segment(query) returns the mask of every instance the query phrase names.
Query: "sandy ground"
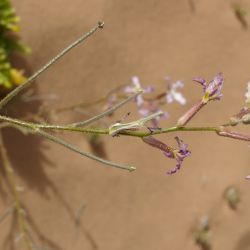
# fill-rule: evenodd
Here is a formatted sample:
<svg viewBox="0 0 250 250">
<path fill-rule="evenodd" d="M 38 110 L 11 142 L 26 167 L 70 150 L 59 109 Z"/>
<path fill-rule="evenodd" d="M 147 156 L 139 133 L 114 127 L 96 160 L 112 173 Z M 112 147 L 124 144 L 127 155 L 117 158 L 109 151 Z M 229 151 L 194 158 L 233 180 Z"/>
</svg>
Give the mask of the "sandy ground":
<svg viewBox="0 0 250 250">
<path fill-rule="evenodd" d="M 104 138 L 105 148 L 108 159 L 117 162 L 137 165 L 137 171 L 131 173 L 106 167 L 79 156 L 59 146 L 32 136 L 24 136 L 13 130 L 6 130 L 5 137 L 10 155 L 18 177 L 18 181 L 25 191 L 21 193 L 22 200 L 29 212 L 30 230 L 36 242 L 50 249 L 75 250 L 197 250 L 201 248 L 194 242 L 194 232 L 201 218 L 208 216 L 210 224 L 212 250 L 250 250 L 250 183 L 243 178 L 250 173 L 249 148 L 246 143 L 218 137 L 209 133 L 178 133 L 189 146 L 193 155 L 185 160 L 182 170 L 174 176 L 166 176 L 166 171 L 173 166 L 174 162 L 165 158 L 162 154 L 135 138 Z M 163 77 L 170 75 L 174 80 L 181 79 L 186 83 L 183 92 L 188 99 L 188 103 L 185 107 L 175 104 L 169 105 L 168 110 L 171 116 L 164 126 L 172 126 L 177 118 L 201 96 L 201 88 L 192 82 L 192 77 L 200 75 L 209 80 L 218 72 L 223 72 L 226 79 L 221 102 L 212 102 L 192 121 L 192 125 L 217 125 L 224 122 L 244 105 L 244 96 L 247 82 L 250 78 L 250 32 L 242 27 L 232 10 L 230 1 L 204 0 L 194 1 L 195 9 L 191 8 L 188 0 L 163 1 L 75 0 L 71 2 L 64 0 L 42 1 L 26 0 L 20 1 L 14 0 L 17 11 L 22 18 L 22 40 L 31 46 L 33 52 L 25 62 L 26 71 L 31 73 L 40 67 L 59 51 L 84 32 L 90 28 L 99 20 L 105 20 L 105 29 L 92 37 L 83 45 L 74 50 L 37 80 L 33 89 L 36 93 L 43 94 L 53 93 L 59 97 L 55 100 L 46 102 L 48 109 L 56 109 L 76 102 L 96 100 L 112 88 L 130 82 L 131 76 L 138 75 L 144 85 L 154 84 L 157 88 L 165 85 Z M 10 216 L 0 226 L 0 249 L 25 249 L 20 241 L 14 242 L 12 246 L 6 245 L 13 224 Z M 223 198 L 224 190 L 231 185 L 239 191 L 241 200 L 236 210 L 230 209 Z M 23 104 L 19 111 L 19 106 L 15 103 L 7 108 L 5 112 L 25 113 L 36 113 L 41 102 Z M 61 135 L 66 139 L 84 150 L 91 150 L 84 136 L 71 133 Z M 83 118 L 79 114 L 67 112 L 59 115 L 57 122 L 77 121 Z M 12 203 L 3 186 L 0 207 L 3 212 Z M 160 136 L 163 141 L 173 143 L 174 134 Z M 128 105 L 120 114 L 130 111 L 135 112 L 132 105 Z M 250 13 L 250 1 L 240 1 Z M 250 23 L 250 16 L 246 17 Z"/>
</svg>

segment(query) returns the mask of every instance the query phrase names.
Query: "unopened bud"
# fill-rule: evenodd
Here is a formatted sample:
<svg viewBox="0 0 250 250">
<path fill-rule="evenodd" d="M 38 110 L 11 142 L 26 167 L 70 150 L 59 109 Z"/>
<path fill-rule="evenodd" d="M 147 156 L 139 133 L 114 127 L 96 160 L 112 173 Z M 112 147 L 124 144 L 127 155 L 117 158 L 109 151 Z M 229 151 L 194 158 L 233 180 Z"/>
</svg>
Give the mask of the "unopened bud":
<svg viewBox="0 0 250 250">
<path fill-rule="evenodd" d="M 248 135 L 233 131 L 228 130 L 224 127 L 221 127 L 219 131 L 218 132 L 217 131 L 218 135 L 228 137 L 235 139 L 247 141 L 250 141 L 250 136 Z"/>
</svg>

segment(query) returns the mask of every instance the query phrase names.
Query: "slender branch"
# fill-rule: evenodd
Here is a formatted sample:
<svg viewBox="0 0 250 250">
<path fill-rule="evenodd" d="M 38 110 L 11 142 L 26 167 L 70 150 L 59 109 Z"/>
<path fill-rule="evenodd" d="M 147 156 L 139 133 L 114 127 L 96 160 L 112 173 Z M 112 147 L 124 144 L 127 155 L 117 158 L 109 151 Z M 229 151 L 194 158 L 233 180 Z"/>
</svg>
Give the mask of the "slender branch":
<svg viewBox="0 0 250 250">
<path fill-rule="evenodd" d="M 23 123 L 16 123 L 18 122 L 12 123 L 10 122 L 9 124 L 19 130 L 23 133 L 30 133 L 39 135 L 47 139 L 65 147 L 79 154 L 101 163 L 109 166 L 130 171 L 133 171 L 137 169 L 134 166 L 119 164 L 114 163 L 101 158 L 89 153 L 81 151 L 81 150 L 67 142 L 63 140 L 44 131 L 40 130 L 40 128 L 44 128 L 42 125 L 39 129 L 39 126 L 33 126 L 38 124 L 36 124 L 21 122 Z M 105 134 L 109 134 L 107 129 Z M 79 132 L 80 127 L 77 131 Z M 92 132 L 95 134 L 97 133 Z M 98 130 L 95 131 L 98 132 Z"/>
<path fill-rule="evenodd" d="M 23 208 L 21 204 L 16 182 L 15 180 L 14 171 L 12 167 L 2 140 L 2 135 L 0 132 L 0 152 L 3 164 L 3 166 L 6 172 L 7 179 L 9 184 L 15 201 L 14 204 L 15 209 L 17 213 L 18 219 L 19 228 L 21 235 L 24 239 L 24 241 L 28 250 L 32 250 L 32 244 L 29 238 L 28 232 L 27 225 Z"/>
<path fill-rule="evenodd" d="M 14 97 L 20 93 L 18 92 L 20 92 L 28 87 L 36 78 L 50 67 L 57 61 L 61 58 L 72 49 L 81 43 L 96 32 L 98 29 L 102 29 L 104 25 L 104 23 L 102 22 L 98 22 L 98 24 L 93 27 L 90 31 L 86 33 L 74 42 L 67 47 L 56 56 L 50 61 L 35 73 L 29 78 L 28 78 L 26 82 L 16 88 L 3 98 L 0 102 L 0 109 L 1 109 Z"/>
<path fill-rule="evenodd" d="M 140 94 L 142 93 L 142 91 L 138 91 L 138 92 L 128 97 L 124 100 L 107 110 L 100 114 L 89 119 L 81 122 L 74 123 L 66 125 L 59 125 L 41 124 L 37 124 L 16 119 L 0 115 L 0 121 L 4 121 L 13 124 L 32 129 L 38 128 L 47 129 L 62 130 L 66 130 L 82 132 L 96 133 L 101 134 L 99 133 L 107 134 L 108 130 L 104 129 L 105 130 L 86 129 L 78 128 L 81 126 L 85 126 L 97 121 L 98 120 L 114 112 L 118 109 L 120 108 Z"/>
<path fill-rule="evenodd" d="M 88 133 L 103 134 L 108 134 L 108 129 L 99 129 L 85 128 L 75 127 L 71 125 L 59 125 L 45 124 L 41 124 L 29 122 L 25 122 L 25 121 L 0 115 L 0 121 L 3 121 L 8 124 L 17 125 L 22 128 L 27 128 L 32 130 L 41 129 L 60 130 L 71 131 Z"/>
<path fill-rule="evenodd" d="M 110 90 L 110 91 L 100 98 L 96 100 L 93 100 L 89 102 L 81 102 L 73 104 L 69 106 L 64 107 L 56 109 L 55 112 L 59 113 L 62 112 L 69 110 L 71 110 L 79 107 L 83 108 L 98 104 L 106 101 L 108 97 L 115 93 L 126 86 L 126 84 L 124 84 Z M 124 96 L 123 97 L 124 99 Z"/>
<path fill-rule="evenodd" d="M 104 159 L 98 157 L 94 155 L 84 152 L 80 150 L 74 146 L 57 137 L 50 134 L 44 131 L 40 130 L 36 130 L 35 133 L 46 138 L 71 150 L 82 155 L 99 162 L 101 163 L 109 166 L 127 170 L 132 171 L 136 169 L 136 168 L 132 166 L 124 165 L 113 163 Z"/>
<path fill-rule="evenodd" d="M 72 105 L 56 109 L 55 112 L 59 113 L 62 112 L 70 110 L 74 110 L 74 109 L 79 107 L 84 108 L 98 104 L 105 102 L 109 96 L 115 93 L 121 89 L 125 86 L 127 86 L 128 85 L 124 84 L 113 89 L 103 96 L 98 99 L 87 102 L 81 102 L 73 104 Z M 144 100 L 149 102 L 152 101 L 158 100 L 159 101 L 164 98 L 165 98 L 166 94 L 166 92 L 162 92 L 162 93 L 155 95 L 157 96 L 149 97 L 144 97 Z M 123 94 L 118 95 L 117 93 L 117 98 L 120 99 L 124 99 L 128 96 L 127 95 Z"/>
</svg>

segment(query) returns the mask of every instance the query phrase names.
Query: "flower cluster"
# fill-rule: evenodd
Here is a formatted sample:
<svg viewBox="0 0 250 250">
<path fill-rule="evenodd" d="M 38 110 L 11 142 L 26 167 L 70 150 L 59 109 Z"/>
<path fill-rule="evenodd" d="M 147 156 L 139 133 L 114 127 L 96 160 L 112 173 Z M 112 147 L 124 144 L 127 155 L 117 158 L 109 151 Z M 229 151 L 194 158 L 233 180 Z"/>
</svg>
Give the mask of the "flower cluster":
<svg viewBox="0 0 250 250">
<path fill-rule="evenodd" d="M 133 130 L 137 130 L 144 126 L 147 121 L 151 121 L 153 125 L 153 128 L 159 128 L 159 118 L 168 118 L 168 113 L 161 111 L 159 106 L 164 98 L 164 103 L 168 104 L 176 101 L 182 105 L 186 104 L 186 100 L 180 92 L 177 90 L 185 85 L 180 81 L 168 85 L 168 89 L 165 93 L 158 95 L 154 98 L 147 98 L 141 95 L 146 94 L 152 94 L 155 89 L 151 86 L 144 88 L 142 87 L 138 77 L 134 76 L 132 79 L 132 83 L 124 88 L 124 93 L 127 95 L 135 94 L 142 90 L 142 94 L 136 95 L 135 100 L 139 113 L 143 118 L 136 121 L 128 123 L 118 123 L 114 124 L 109 127 L 109 132 L 112 136 L 117 135 L 120 133 L 128 132 Z M 203 86 L 204 95 L 199 102 L 192 107 L 178 120 L 177 127 L 184 127 L 199 110 L 211 100 L 220 100 L 221 96 L 222 96 L 221 91 L 223 85 L 224 79 L 221 73 L 220 73 L 215 76 L 213 80 L 208 83 L 202 78 L 198 77 L 192 79 Z M 159 149 L 169 158 L 175 159 L 177 163 L 175 167 L 167 172 L 169 174 L 174 174 L 180 169 L 184 159 L 192 153 L 187 149 L 187 145 L 179 137 L 175 137 L 178 145 L 177 149 L 171 147 L 150 135 L 142 138 L 143 141 L 151 146 Z M 228 136 L 228 131 L 222 130 L 217 133 L 222 136 Z M 169 82 L 169 77 L 165 79 Z M 238 136 L 238 134 L 234 134 L 233 136 Z M 153 133 L 153 129 L 149 131 Z"/>
<path fill-rule="evenodd" d="M 220 73 L 215 76 L 213 80 L 208 83 L 201 77 L 197 77 L 193 79 L 196 83 L 197 82 L 202 85 L 204 94 L 201 100 L 190 108 L 177 122 L 177 126 L 182 127 L 186 125 L 202 107 L 212 100 L 220 100 L 222 95 L 221 91 L 223 86 L 224 79 L 221 73 Z M 177 163 L 175 167 L 167 172 L 169 174 L 173 174 L 177 172 L 181 167 L 182 163 L 185 158 L 192 153 L 187 149 L 187 144 L 184 144 L 182 140 L 175 136 L 178 145 L 177 149 L 170 147 L 152 136 L 143 137 L 143 141 L 151 146 L 159 149 L 169 158 L 175 159 Z M 166 95 L 166 99 L 167 103 L 170 103 L 174 100 L 178 101 L 181 104 L 185 104 L 186 102 L 185 98 L 183 97 L 181 93 L 177 92 L 175 89 L 183 87 L 183 82 L 178 81 L 170 86 L 171 87 Z M 222 136 L 229 136 L 224 130 L 217 133 Z M 236 136 L 239 134 L 235 134 L 232 136 Z"/>
<path fill-rule="evenodd" d="M 169 104 L 176 100 L 182 105 L 186 104 L 186 100 L 183 96 L 177 89 L 183 87 L 183 83 L 179 81 L 168 85 L 168 89 L 165 93 L 158 95 L 155 98 L 142 96 L 142 94 L 152 94 L 155 89 L 151 86 L 144 88 L 141 85 L 138 77 L 132 77 L 132 85 L 124 87 L 124 93 L 129 94 L 131 98 L 134 98 L 138 109 L 138 112 L 143 118 L 127 123 L 115 123 L 109 127 L 109 134 L 115 136 L 120 134 L 133 135 L 133 131 L 144 128 L 147 122 L 151 121 L 153 125 L 153 129 L 148 127 L 149 131 L 148 133 L 139 132 L 136 136 L 140 136 L 145 143 L 162 151 L 166 157 L 176 160 L 176 166 L 168 171 L 167 174 L 174 174 L 180 169 L 185 158 L 191 154 L 187 146 L 179 137 L 175 137 L 178 147 L 174 148 L 155 138 L 153 135 L 171 131 L 188 130 L 192 130 L 195 128 L 185 128 L 186 124 L 206 105 L 211 101 L 216 100 L 220 100 L 222 96 L 222 90 L 224 79 L 222 73 L 219 73 L 209 82 L 199 76 L 192 79 L 202 85 L 204 93 L 200 100 L 196 103 L 183 115 L 177 120 L 177 126 L 170 129 L 163 129 L 159 127 L 159 118 L 168 118 L 168 113 L 160 110 L 160 104 L 165 103 Z M 243 107 L 239 113 L 230 118 L 230 123 L 215 127 L 204 127 L 204 131 L 214 131 L 220 136 L 246 141 L 250 141 L 250 136 L 246 134 L 236 131 L 232 131 L 226 127 L 230 126 L 234 126 L 240 123 L 246 124 L 250 124 L 250 107 Z M 249 104 L 250 100 L 250 83 L 249 81 L 246 95 L 246 103 Z M 134 93 L 134 97 L 130 95 Z"/>
<path fill-rule="evenodd" d="M 184 85 L 184 83 L 180 81 L 170 84 L 168 84 L 166 92 L 158 95 L 154 98 L 145 98 L 144 99 L 143 94 L 152 94 L 155 90 L 152 86 L 148 86 L 145 88 L 142 87 L 138 77 L 134 76 L 133 78 L 132 76 L 132 81 L 131 85 L 127 86 L 124 88 L 124 92 L 126 95 L 135 93 L 142 89 L 143 93 L 139 95 L 135 98 L 135 100 L 140 116 L 145 117 L 157 112 L 163 112 L 163 114 L 160 118 L 159 116 L 151 120 L 153 127 L 155 128 L 159 127 L 159 119 L 161 118 L 166 120 L 169 116 L 168 112 L 164 111 L 159 106 L 166 103 L 168 104 L 174 102 L 172 101 L 176 101 L 182 105 L 186 104 L 186 100 L 181 93 L 177 91 L 178 88 L 182 88 Z M 160 104 L 160 100 L 161 100 L 164 99 L 164 101 Z M 166 78 L 167 81 L 169 81 L 169 78 Z"/>
<path fill-rule="evenodd" d="M 194 81 L 197 82 L 202 85 L 204 93 L 204 94 L 201 100 L 200 100 L 195 104 L 178 120 L 177 125 L 178 127 L 182 127 L 186 125 L 195 115 L 198 111 L 210 101 L 213 100 L 220 100 L 220 99 L 222 95 L 221 91 L 223 86 L 224 79 L 222 73 L 218 73 L 213 79 L 213 80 L 208 83 L 207 83 L 205 79 L 198 77 L 193 78 Z"/>
</svg>

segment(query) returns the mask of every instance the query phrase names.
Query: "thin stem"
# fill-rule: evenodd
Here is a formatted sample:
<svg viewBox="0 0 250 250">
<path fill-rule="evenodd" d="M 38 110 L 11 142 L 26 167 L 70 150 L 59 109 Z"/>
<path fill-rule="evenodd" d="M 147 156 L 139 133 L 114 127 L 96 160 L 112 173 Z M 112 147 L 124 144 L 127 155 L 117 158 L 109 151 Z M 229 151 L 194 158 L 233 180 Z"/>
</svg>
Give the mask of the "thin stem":
<svg viewBox="0 0 250 250">
<path fill-rule="evenodd" d="M 21 121 L 22 122 L 18 122 L 18 120 L 12 121 L 15 119 L 9 119 L 9 124 L 20 130 L 21 132 L 26 133 L 28 132 L 42 136 L 49 140 L 61 145 L 73 151 L 91 159 L 99 162 L 103 164 L 121 169 L 129 170 L 130 171 L 134 171 L 136 168 L 133 166 L 118 164 L 114 163 L 98 157 L 89 153 L 84 152 L 79 149 L 76 147 L 63 140 L 44 131 L 40 130 L 40 128 L 46 128 L 46 124 L 45 126 L 40 124 L 29 123 Z M 99 134 L 97 133 L 100 132 L 103 134 L 108 134 L 108 130 L 103 131 L 101 130 L 91 131 L 91 129 L 89 129 L 89 133 Z M 55 128 L 59 128 L 59 130 L 64 130 L 66 129 L 62 129 L 63 127 L 57 126 L 53 127 Z M 76 130 L 79 131 L 84 129 L 78 128 L 71 128 Z M 70 130 L 66 126 L 65 128 L 67 128 L 66 130 Z M 87 132 L 85 131 L 80 131 L 83 132 Z"/>
<path fill-rule="evenodd" d="M 57 61 L 61 58 L 72 49 L 81 43 L 96 32 L 99 29 L 103 28 L 104 24 L 103 22 L 98 22 L 98 24 L 93 27 L 90 31 L 86 33 L 74 42 L 67 47 L 56 56 L 30 77 L 28 78 L 26 82 L 16 88 L 3 98 L 0 102 L 0 109 L 1 109 L 13 98 L 17 95 L 23 90 L 27 88 L 36 78 L 50 67 Z"/>
<path fill-rule="evenodd" d="M 58 113 L 70 110 L 74 110 L 74 109 L 79 107 L 84 108 L 98 104 L 102 103 L 106 101 L 108 97 L 115 93 L 124 87 L 127 84 L 123 84 L 113 89 L 107 93 L 107 94 L 100 98 L 89 102 L 81 102 L 57 109 L 54 111 Z M 152 97 L 144 97 L 144 100 L 150 102 L 155 100 L 159 100 L 158 101 L 166 96 L 166 92 L 164 92 Z M 117 93 L 117 97 L 121 99 L 127 98 L 126 97 L 126 95 L 121 95 L 123 94 L 118 95 Z"/>
<path fill-rule="evenodd" d="M 17 125 L 23 128 L 26 128 L 34 130 L 39 129 L 60 130 L 71 131 L 94 134 L 109 134 L 109 129 L 101 129 L 95 128 L 97 129 L 88 128 L 72 127 L 72 125 L 62 125 L 40 124 L 27 122 L 12 118 L 0 115 L 0 121 L 3 121 L 9 124 Z M 139 137 L 141 137 L 166 133 L 181 131 L 189 131 L 200 132 L 204 131 L 211 132 L 219 132 L 220 128 L 215 126 L 207 127 L 178 127 L 174 126 L 176 127 L 164 128 L 158 130 L 150 131 L 135 131 L 125 130 L 120 132 L 119 134 L 130 136 Z"/>
<path fill-rule="evenodd" d="M 104 159 L 100 158 L 96 156 L 82 151 L 77 148 L 76 147 L 61 139 L 46 132 L 41 130 L 35 130 L 35 134 L 37 134 L 46 138 L 69 149 L 73 151 L 89 158 L 97 161 L 103 164 L 114 167 L 131 171 L 135 170 L 135 167 L 126 165 L 124 165 L 113 163 Z"/>
<path fill-rule="evenodd" d="M 79 107 L 83 108 L 87 107 L 104 102 L 108 99 L 107 98 L 121 89 L 125 86 L 127 85 L 125 84 L 123 84 L 111 90 L 106 94 L 100 98 L 99 99 L 88 102 L 81 102 L 73 104 L 69 106 L 64 107 L 56 109 L 55 111 L 58 113 L 63 112 L 69 110 L 74 110 L 74 109 Z"/>
<path fill-rule="evenodd" d="M 71 125 L 60 125 L 44 124 L 40 124 L 22 121 L 22 120 L 12 118 L 0 115 L 0 121 L 3 121 L 7 123 L 8 124 L 17 125 L 21 127 L 22 128 L 26 128 L 34 130 L 37 129 L 43 129 L 60 130 L 71 131 L 88 133 L 99 134 L 108 134 L 108 129 L 101 129 L 83 128 L 75 127 Z"/>
<path fill-rule="evenodd" d="M 23 208 L 22 207 L 18 191 L 16 182 L 15 180 L 14 171 L 12 167 L 2 140 L 2 135 L 0 132 L 0 152 L 3 164 L 11 190 L 12 193 L 15 201 L 14 204 L 15 209 L 17 213 L 18 219 L 19 228 L 21 235 L 24 239 L 24 241 L 28 250 L 32 250 L 32 244 L 29 238 L 28 232 L 27 225 Z"/>
<path fill-rule="evenodd" d="M 178 127 L 174 126 L 176 127 L 165 128 L 157 130 L 145 132 L 146 131 L 124 131 L 119 134 L 130 136 L 141 137 L 145 137 L 145 136 L 162 134 L 174 132 L 184 131 L 184 132 L 188 131 L 199 132 L 217 132 L 219 131 L 219 127 Z"/>
</svg>

